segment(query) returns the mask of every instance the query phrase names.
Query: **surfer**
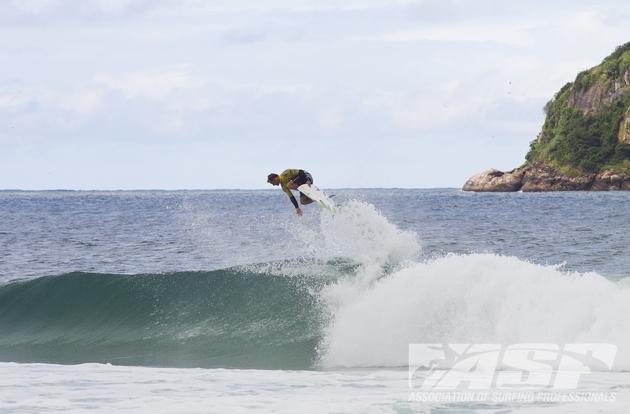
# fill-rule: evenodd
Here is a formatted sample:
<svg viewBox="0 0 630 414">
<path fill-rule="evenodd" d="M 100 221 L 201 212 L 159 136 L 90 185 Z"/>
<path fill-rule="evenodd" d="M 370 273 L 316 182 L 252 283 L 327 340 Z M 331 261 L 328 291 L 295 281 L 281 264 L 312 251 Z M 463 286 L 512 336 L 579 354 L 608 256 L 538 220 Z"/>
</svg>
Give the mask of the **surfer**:
<svg viewBox="0 0 630 414">
<path fill-rule="evenodd" d="M 299 206 L 298 203 L 291 190 L 297 190 L 299 186 L 304 184 L 313 185 L 313 179 L 310 173 L 300 169 L 287 169 L 279 175 L 275 173 L 268 174 L 267 182 L 275 186 L 280 185 L 282 189 L 288 196 L 296 210 L 296 214 L 301 217 L 302 211 Z M 300 192 L 300 204 L 305 205 L 309 204 L 314 201 L 304 194 Z"/>
</svg>

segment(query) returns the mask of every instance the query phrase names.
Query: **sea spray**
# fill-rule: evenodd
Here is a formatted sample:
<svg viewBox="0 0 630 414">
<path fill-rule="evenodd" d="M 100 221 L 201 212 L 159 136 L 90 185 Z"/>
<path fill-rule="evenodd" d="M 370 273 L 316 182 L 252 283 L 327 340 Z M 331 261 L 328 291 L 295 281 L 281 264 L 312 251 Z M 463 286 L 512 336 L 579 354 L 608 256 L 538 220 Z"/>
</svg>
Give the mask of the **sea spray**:
<svg viewBox="0 0 630 414">
<path fill-rule="evenodd" d="M 296 248 L 300 248 L 307 252 L 313 257 L 324 259 L 335 258 L 343 258 L 351 260 L 362 265 L 393 266 L 405 261 L 416 259 L 420 251 L 420 245 L 415 233 L 402 230 L 388 221 L 373 205 L 362 201 L 351 200 L 342 205 L 337 213 L 333 214 L 327 211 L 321 211 L 318 222 L 298 222 L 292 229 L 292 234 L 296 241 Z"/>
<path fill-rule="evenodd" d="M 329 306 L 330 312 L 334 315 L 336 307 L 349 302 L 386 273 L 417 260 L 421 249 L 416 233 L 402 230 L 387 220 L 372 204 L 356 200 L 352 200 L 343 204 L 335 215 L 322 210 L 318 224 L 314 229 L 301 227 L 295 236 L 311 247 L 312 254 L 321 258 L 343 258 L 357 264 L 355 270 L 344 278 L 339 278 L 335 284 L 323 289 L 320 295 Z"/>
</svg>

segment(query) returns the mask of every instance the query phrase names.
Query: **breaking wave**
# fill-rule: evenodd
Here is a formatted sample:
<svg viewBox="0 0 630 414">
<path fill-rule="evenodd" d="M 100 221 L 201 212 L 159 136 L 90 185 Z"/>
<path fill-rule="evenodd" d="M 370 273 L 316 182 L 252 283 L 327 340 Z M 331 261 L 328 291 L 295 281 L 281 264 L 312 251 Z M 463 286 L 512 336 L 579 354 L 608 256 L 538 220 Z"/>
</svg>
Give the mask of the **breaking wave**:
<svg viewBox="0 0 630 414">
<path fill-rule="evenodd" d="M 488 254 L 453 255 L 420 260 L 420 245 L 415 234 L 399 230 L 369 204 L 355 201 L 346 203 L 334 217 L 324 212 L 316 224 L 300 223 L 294 234 L 308 249 L 305 259 L 260 264 L 203 272 L 180 272 L 164 274 L 113 275 L 78 272 L 4 284 L 0 289 L 0 361 L 66 363 L 101 362 L 122 365 L 303 369 L 338 367 L 406 366 L 409 343 L 437 343 L 608 342 L 620 347 L 615 369 L 622 370 L 630 368 L 630 335 L 626 316 L 630 311 L 630 288 L 624 280 L 615 282 L 597 274 L 568 272 L 559 267 L 538 265 L 515 258 Z"/>
</svg>

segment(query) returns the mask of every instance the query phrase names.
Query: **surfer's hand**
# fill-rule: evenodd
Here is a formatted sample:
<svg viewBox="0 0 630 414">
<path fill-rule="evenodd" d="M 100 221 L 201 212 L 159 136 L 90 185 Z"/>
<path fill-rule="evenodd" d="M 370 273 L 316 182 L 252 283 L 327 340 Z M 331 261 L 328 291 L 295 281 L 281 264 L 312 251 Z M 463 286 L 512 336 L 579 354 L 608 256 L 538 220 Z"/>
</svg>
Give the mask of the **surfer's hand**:
<svg viewBox="0 0 630 414">
<path fill-rule="evenodd" d="M 297 216 L 301 217 L 302 215 L 302 210 L 299 208 L 297 208 L 296 211 Z"/>
</svg>

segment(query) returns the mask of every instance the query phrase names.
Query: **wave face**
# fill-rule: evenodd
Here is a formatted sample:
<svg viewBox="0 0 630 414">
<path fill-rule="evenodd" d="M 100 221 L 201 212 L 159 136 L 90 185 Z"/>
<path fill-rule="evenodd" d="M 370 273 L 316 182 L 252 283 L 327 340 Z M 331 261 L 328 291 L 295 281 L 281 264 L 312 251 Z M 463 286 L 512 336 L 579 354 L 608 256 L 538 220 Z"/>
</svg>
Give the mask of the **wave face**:
<svg viewBox="0 0 630 414">
<path fill-rule="evenodd" d="M 5 285 L 0 288 L 0 359 L 5 361 L 70 363 L 99 362 L 127 365 L 206 367 L 308 368 L 312 366 L 325 315 L 316 295 L 321 282 L 312 278 L 286 277 L 229 269 L 209 272 L 125 276 L 82 273 L 73 273 Z"/>
<path fill-rule="evenodd" d="M 597 274 L 568 272 L 557 266 L 536 265 L 516 258 L 489 254 L 448 255 L 423 261 L 418 259 L 419 244 L 414 233 L 400 231 L 368 203 L 348 202 L 335 217 L 323 213 L 317 225 L 298 223 L 294 229 L 297 243 L 304 246 L 306 259 L 246 266 L 206 272 L 127 275 L 72 273 L 0 285 L 0 361 L 66 363 L 101 362 L 122 365 L 295 369 L 407 365 L 407 345 L 415 343 L 537 343 L 607 342 L 619 348 L 614 370 L 630 370 L 630 336 L 627 319 L 630 309 L 630 285 L 627 280 L 613 281 Z"/>
</svg>

